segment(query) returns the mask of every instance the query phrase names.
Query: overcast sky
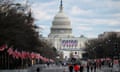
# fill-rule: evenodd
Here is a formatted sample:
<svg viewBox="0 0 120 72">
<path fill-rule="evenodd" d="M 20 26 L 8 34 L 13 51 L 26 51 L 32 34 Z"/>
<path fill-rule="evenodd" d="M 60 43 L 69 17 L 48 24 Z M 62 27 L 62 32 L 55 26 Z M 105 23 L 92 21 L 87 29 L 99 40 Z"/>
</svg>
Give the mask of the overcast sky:
<svg viewBox="0 0 120 72">
<path fill-rule="evenodd" d="M 73 31 L 73 35 L 76 37 L 80 36 L 82 34 L 89 38 L 92 37 L 96 37 L 100 34 L 106 31 L 120 31 L 120 0 L 63 0 L 64 11 L 66 15 L 70 18 Z M 36 20 L 35 19 L 35 24 L 36 24 L 42 28 L 42 35 L 46 37 L 47 37 L 50 32 L 50 28 L 52 25 L 52 21 L 54 17 L 57 13 L 59 10 L 60 0 L 29 0 L 29 2 L 31 6 L 33 14 Z"/>
</svg>

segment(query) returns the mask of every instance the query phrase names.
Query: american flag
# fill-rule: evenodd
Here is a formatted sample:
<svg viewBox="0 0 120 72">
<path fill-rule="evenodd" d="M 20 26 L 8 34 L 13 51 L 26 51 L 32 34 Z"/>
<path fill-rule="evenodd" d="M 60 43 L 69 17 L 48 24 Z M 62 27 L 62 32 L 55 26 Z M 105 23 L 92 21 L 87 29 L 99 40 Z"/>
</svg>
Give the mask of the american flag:
<svg viewBox="0 0 120 72">
<path fill-rule="evenodd" d="M 21 51 L 23 52 L 20 54 L 22 54 L 21 58 L 23 59 L 27 58 L 25 57 L 27 56 L 25 51 Z"/>
<path fill-rule="evenodd" d="M 70 40 L 70 45 L 69 43 L 70 47 L 73 46 L 73 40 Z"/>
<path fill-rule="evenodd" d="M 79 41 L 75 40 L 75 48 L 77 46 L 78 42 Z"/>
<path fill-rule="evenodd" d="M 68 45 L 70 48 L 71 44 L 71 40 L 68 40 Z"/>
<path fill-rule="evenodd" d="M 7 51 L 9 55 L 12 55 L 13 53 L 13 49 L 10 47 Z"/>
<path fill-rule="evenodd" d="M 72 43 L 72 47 L 76 47 L 77 45 L 77 40 L 73 40 Z"/>
<path fill-rule="evenodd" d="M 7 47 L 7 45 L 5 44 L 1 46 L 0 47 L 0 51 L 4 51 Z"/>
<path fill-rule="evenodd" d="M 67 39 L 65 42 L 65 46 L 67 46 L 68 48 L 69 44 L 68 40 Z"/>
<path fill-rule="evenodd" d="M 65 40 L 62 40 L 62 46 L 65 47 Z"/>
</svg>

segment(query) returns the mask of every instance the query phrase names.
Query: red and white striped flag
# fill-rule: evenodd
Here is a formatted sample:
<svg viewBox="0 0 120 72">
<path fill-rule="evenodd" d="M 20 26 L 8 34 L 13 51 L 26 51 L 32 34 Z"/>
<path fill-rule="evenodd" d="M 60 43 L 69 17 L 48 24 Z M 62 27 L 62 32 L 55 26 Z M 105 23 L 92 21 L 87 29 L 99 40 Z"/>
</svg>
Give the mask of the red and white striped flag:
<svg viewBox="0 0 120 72">
<path fill-rule="evenodd" d="M 13 53 L 13 49 L 10 47 L 7 51 L 9 55 L 12 55 Z"/>
<path fill-rule="evenodd" d="M 4 51 L 7 47 L 7 45 L 5 44 L 1 46 L 0 47 L 0 51 Z"/>
<path fill-rule="evenodd" d="M 36 59 L 39 59 L 40 58 L 40 54 L 36 54 Z"/>
<path fill-rule="evenodd" d="M 32 59 L 36 57 L 35 52 L 34 54 L 32 51 L 31 56 Z"/>
<path fill-rule="evenodd" d="M 13 54 L 14 55 L 13 58 L 14 56 L 17 60 L 19 57 L 19 55 L 17 50 L 15 50 Z"/>
<path fill-rule="evenodd" d="M 22 59 L 25 59 L 26 57 L 26 52 L 24 51 L 22 51 L 21 56 Z"/>
</svg>

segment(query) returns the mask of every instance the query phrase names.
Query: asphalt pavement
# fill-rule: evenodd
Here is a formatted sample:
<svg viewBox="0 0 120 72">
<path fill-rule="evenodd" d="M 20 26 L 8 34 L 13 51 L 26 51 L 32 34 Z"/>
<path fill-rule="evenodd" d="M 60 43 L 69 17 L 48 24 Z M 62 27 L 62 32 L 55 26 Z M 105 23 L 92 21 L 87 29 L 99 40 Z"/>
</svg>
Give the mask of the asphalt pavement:
<svg viewBox="0 0 120 72">
<path fill-rule="evenodd" d="M 27 69 L 23 69 L 22 71 L 22 69 L 18 70 L 20 69 L 16 70 L 0 70 L 0 72 L 65 72 L 69 72 L 68 67 L 69 66 L 58 66 L 54 65 L 50 66 L 40 65 L 35 65 Z M 103 66 L 102 65 L 101 69 L 96 69 L 96 72 L 116 72 L 120 72 L 120 70 L 118 71 L 114 71 L 116 70 L 117 70 L 117 69 L 113 67 Z M 87 70 L 85 67 L 83 72 L 87 72 Z M 39 71 L 37 71 L 37 68 L 40 68 Z M 94 70 L 91 72 L 95 72 Z M 120 67 L 118 68 L 120 69 Z M 90 72 L 92 71 L 88 71 Z M 74 71 L 73 70 L 73 72 L 74 72 Z"/>
</svg>

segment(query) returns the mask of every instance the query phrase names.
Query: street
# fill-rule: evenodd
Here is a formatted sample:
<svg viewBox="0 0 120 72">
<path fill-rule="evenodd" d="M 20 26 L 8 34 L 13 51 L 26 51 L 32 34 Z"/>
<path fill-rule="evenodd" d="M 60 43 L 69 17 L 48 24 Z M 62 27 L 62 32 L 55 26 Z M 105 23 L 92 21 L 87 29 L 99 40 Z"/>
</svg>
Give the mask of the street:
<svg viewBox="0 0 120 72">
<path fill-rule="evenodd" d="M 58 66 L 54 65 L 56 66 L 51 66 L 47 67 L 47 65 L 45 68 L 41 68 L 40 71 L 41 72 L 69 72 L 68 67 L 69 66 Z M 96 72 L 108 72 L 114 72 L 114 69 L 107 66 L 102 66 L 101 69 L 96 69 Z M 37 72 L 36 69 L 37 68 L 40 66 L 33 66 L 35 67 L 30 67 L 32 68 L 27 71 L 29 72 Z M 87 72 L 87 69 L 85 67 L 83 72 Z M 90 72 L 92 71 L 90 69 L 89 72 Z M 95 72 L 94 70 L 91 72 L 94 72 Z M 73 72 L 74 72 L 74 71 L 73 70 Z M 119 71 L 118 70 L 118 72 L 119 72 Z"/>
<path fill-rule="evenodd" d="M 39 72 L 69 72 L 68 67 L 69 66 L 59 66 L 53 65 L 55 66 L 48 66 L 50 67 L 46 66 L 45 67 L 41 68 L 41 65 L 37 65 L 33 66 L 27 69 L 22 69 L 8 70 L 0 70 L 0 72 L 38 72 L 36 70 L 39 66 L 40 70 Z M 96 72 L 115 72 L 113 68 L 110 68 L 106 66 L 102 66 L 101 69 L 97 69 Z M 86 68 L 85 67 L 83 72 L 87 72 Z M 90 69 L 89 72 L 91 72 Z M 92 72 L 94 72 L 93 70 Z M 120 72 L 119 70 L 118 72 Z M 73 70 L 73 72 L 74 72 L 74 71 Z"/>
</svg>

